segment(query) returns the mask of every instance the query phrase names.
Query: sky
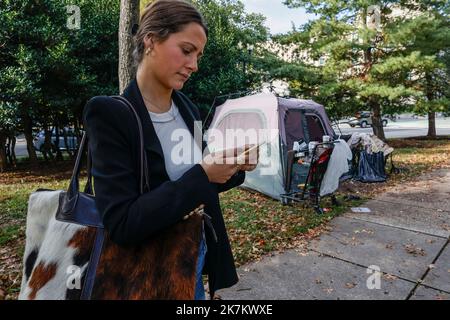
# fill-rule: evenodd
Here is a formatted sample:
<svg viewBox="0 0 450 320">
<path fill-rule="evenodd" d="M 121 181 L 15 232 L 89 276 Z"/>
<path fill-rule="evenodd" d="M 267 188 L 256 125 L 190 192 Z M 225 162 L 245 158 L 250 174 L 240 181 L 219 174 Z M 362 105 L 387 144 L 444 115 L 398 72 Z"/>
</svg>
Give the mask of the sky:
<svg viewBox="0 0 450 320">
<path fill-rule="evenodd" d="M 291 21 L 295 23 L 296 26 L 300 26 L 315 16 L 313 15 L 307 14 L 303 8 L 290 9 L 285 5 L 282 4 L 282 0 L 241 0 L 244 4 L 246 8 L 246 12 L 260 13 L 266 16 L 266 24 L 272 34 L 285 33 L 293 29 Z"/>
</svg>

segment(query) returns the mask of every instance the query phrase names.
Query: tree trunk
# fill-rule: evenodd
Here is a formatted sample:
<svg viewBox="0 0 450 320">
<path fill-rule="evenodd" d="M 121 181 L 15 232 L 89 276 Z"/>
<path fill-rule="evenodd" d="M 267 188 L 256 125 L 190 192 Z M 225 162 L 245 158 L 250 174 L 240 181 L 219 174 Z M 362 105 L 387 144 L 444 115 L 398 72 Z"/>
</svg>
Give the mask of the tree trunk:
<svg viewBox="0 0 450 320">
<path fill-rule="evenodd" d="M 121 94 L 135 76 L 136 71 L 134 65 L 133 57 L 132 53 L 134 48 L 133 44 L 132 29 L 133 25 L 139 23 L 139 0 L 121 0 L 120 11 L 119 40 L 119 80 L 120 92 Z"/>
<path fill-rule="evenodd" d="M 428 132 L 427 137 L 431 139 L 436 139 L 437 135 L 436 130 L 436 124 L 435 120 L 436 114 L 434 111 L 428 113 Z"/>
<path fill-rule="evenodd" d="M 372 124 L 373 132 L 380 140 L 386 141 L 386 140 L 382 123 L 381 112 L 381 108 L 379 102 L 370 98 L 368 102 L 371 108 L 372 114 Z M 372 46 L 368 46 L 368 48 L 364 52 L 364 61 L 365 65 L 363 73 L 361 76 L 366 81 L 373 65 L 374 61 L 372 50 Z M 363 11 L 362 21 L 366 24 L 367 14 L 367 7 Z"/>
<path fill-rule="evenodd" d="M 372 117 L 372 121 L 373 133 L 380 139 L 384 141 L 386 141 L 384 130 L 382 123 L 381 114 L 381 109 L 379 103 L 375 102 L 371 103 L 373 113 Z"/>
<path fill-rule="evenodd" d="M 7 136 L 4 134 L 0 133 L 0 172 L 4 172 L 7 166 L 7 157 L 5 148 L 6 146 L 6 142 Z"/>
<path fill-rule="evenodd" d="M 23 115 L 23 122 L 24 134 L 26 141 L 27 145 L 27 149 L 29 157 L 29 160 L 32 165 L 37 165 L 38 163 L 38 159 L 33 144 L 32 120 L 29 115 L 27 115 Z"/>
<path fill-rule="evenodd" d="M 68 139 L 67 132 L 64 128 L 63 133 L 63 137 L 65 148 L 66 148 L 66 152 L 69 154 L 70 158 L 73 158 L 73 152 L 71 146 L 73 146 L 73 142 L 75 138 L 76 137 L 72 136 L 70 137 L 72 142 L 70 146 L 69 143 Z"/>
<path fill-rule="evenodd" d="M 436 129 L 435 118 L 436 114 L 434 110 L 429 109 L 428 112 L 428 122 L 429 124 L 427 137 L 431 139 L 436 139 Z M 434 95 L 432 83 L 433 79 L 431 74 L 427 72 L 425 75 L 426 81 L 426 95 L 429 103 L 434 100 L 435 95 Z"/>
<path fill-rule="evenodd" d="M 6 142 L 5 150 L 7 159 L 7 163 L 12 166 L 14 162 L 13 163 L 12 148 L 12 137 L 10 136 L 8 136 Z"/>
<path fill-rule="evenodd" d="M 45 128 L 44 133 L 44 138 L 43 151 L 42 153 L 46 162 L 50 159 L 51 160 L 53 160 L 53 149 L 51 137 L 52 135 L 52 131 L 50 127 L 50 131 L 47 125 L 45 125 L 44 128 Z"/>
<path fill-rule="evenodd" d="M 12 163 L 13 167 L 16 167 L 17 165 L 17 160 L 15 152 L 16 141 L 15 132 L 12 136 L 11 134 L 11 147 Z"/>
<path fill-rule="evenodd" d="M 57 123 L 56 122 L 54 126 L 55 130 L 55 149 L 56 155 L 55 157 L 57 161 L 62 161 L 63 159 L 63 157 L 60 144 L 60 129 Z M 64 132 L 64 128 L 63 126 L 63 130 Z M 67 149 L 67 144 L 66 147 Z"/>
<path fill-rule="evenodd" d="M 76 138 L 76 144 L 74 154 L 74 156 L 76 156 L 78 152 L 78 148 L 79 149 L 83 134 L 83 131 L 81 131 L 80 124 L 77 120 L 74 124 L 74 134 Z"/>
</svg>

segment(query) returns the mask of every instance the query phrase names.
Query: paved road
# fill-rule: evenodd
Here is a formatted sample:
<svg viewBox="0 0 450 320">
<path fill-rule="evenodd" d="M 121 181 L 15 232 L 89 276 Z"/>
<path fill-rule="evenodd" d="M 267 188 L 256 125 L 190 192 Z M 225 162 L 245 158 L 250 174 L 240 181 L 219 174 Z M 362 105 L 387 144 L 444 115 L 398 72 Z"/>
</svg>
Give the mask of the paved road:
<svg viewBox="0 0 450 320">
<path fill-rule="evenodd" d="M 428 131 L 428 120 L 399 120 L 395 122 L 390 122 L 385 129 L 386 138 L 401 138 L 423 136 L 427 135 Z M 445 119 L 441 118 L 436 120 L 437 134 L 440 135 L 450 135 L 450 118 Z M 358 128 L 360 127 L 351 128 L 348 124 L 342 123 L 339 126 L 343 134 L 351 134 L 355 132 L 363 132 L 372 133 L 374 129 L 370 128 Z M 339 134 L 339 130 L 335 128 L 335 132 Z"/>
<path fill-rule="evenodd" d="M 332 220 L 329 226 L 329 230 L 300 250 L 290 250 L 238 268 L 240 279 L 238 284 L 231 288 L 221 290 L 217 293 L 225 300 L 249 300 L 272 299 L 295 300 L 351 300 L 356 299 L 367 300 L 450 300 L 450 169 L 441 169 L 418 178 L 415 182 L 404 184 L 380 195 L 362 206 L 371 209 L 371 213 L 347 213 Z"/>
</svg>

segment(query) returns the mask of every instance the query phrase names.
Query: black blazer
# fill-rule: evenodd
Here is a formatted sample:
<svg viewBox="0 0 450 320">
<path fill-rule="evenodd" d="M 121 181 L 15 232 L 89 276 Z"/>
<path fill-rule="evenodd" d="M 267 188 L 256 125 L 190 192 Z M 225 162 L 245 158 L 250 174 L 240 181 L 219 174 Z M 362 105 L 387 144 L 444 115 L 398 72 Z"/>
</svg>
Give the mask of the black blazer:
<svg viewBox="0 0 450 320">
<path fill-rule="evenodd" d="M 170 181 L 166 171 L 162 148 L 136 82 L 134 79 L 123 94 L 135 108 L 142 122 L 144 137 L 144 145 L 148 161 L 150 190 L 141 196 L 139 192 L 139 134 L 135 119 L 130 110 L 117 100 L 106 96 L 94 97 L 88 102 L 84 110 L 84 123 L 89 139 L 89 146 L 92 156 L 92 169 L 97 208 L 102 214 L 104 226 L 109 232 L 112 240 L 121 245 L 136 245 L 142 243 L 151 235 L 181 220 L 183 216 L 202 204 L 205 204 L 205 210 L 212 218 L 212 222 L 218 238 L 217 243 L 208 228 L 205 229 L 208 250 L 206 258 L 204 271 L 209 277 L 209 287 L 212 294 L 218 289 L 233 286 L 238 280 L 234 262 L 220 206 L 218 194 L 243 183 L 246 174 L 241 171 L 224 184 L 210 183 L 202 167 L 198 164 L 189 170 L 177 181 Z M 194 120 L 200 121 L 199 109 L 181 92 L 174 91 L 172 97 L 190 131 L 194 133 Z"/>
</svg>

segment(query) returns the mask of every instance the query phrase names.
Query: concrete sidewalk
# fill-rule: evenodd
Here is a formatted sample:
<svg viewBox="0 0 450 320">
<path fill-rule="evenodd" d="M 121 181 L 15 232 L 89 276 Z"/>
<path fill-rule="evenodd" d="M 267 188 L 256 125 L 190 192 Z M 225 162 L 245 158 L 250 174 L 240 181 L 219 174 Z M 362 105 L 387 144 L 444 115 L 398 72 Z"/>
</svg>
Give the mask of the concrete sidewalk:
<svg viewBox="0 0 450 320">
<path fill-rule="evenodd" d="M 217 293 L 225 300 L 258 299 L 389 299 L 399 300 L 412 299 L 450 299 L 450 169 L 441 169 L 420 177 L 418 181 L 399 186 L 361 206 L 371 208 L 371 213 L 347 213 L 330 221 L 330 229 L 308 245 L 307 251 L 303 253 L 293 250 L 288 251 L 239 268 L 240 282 L 232 288 L 221 290 Z"/>
</svg>

